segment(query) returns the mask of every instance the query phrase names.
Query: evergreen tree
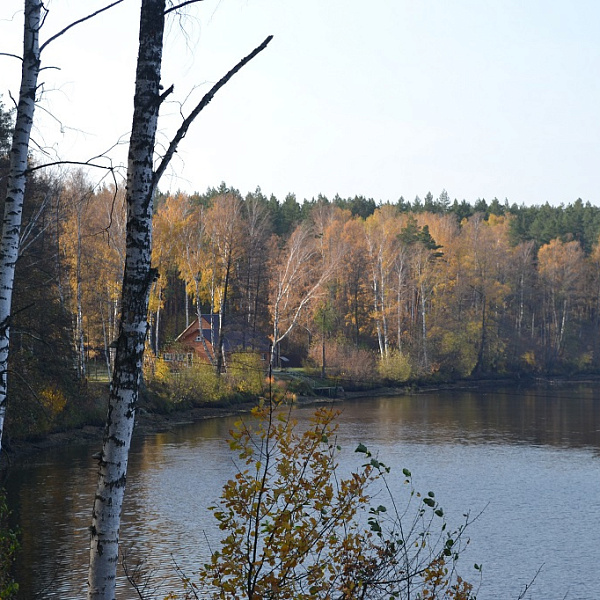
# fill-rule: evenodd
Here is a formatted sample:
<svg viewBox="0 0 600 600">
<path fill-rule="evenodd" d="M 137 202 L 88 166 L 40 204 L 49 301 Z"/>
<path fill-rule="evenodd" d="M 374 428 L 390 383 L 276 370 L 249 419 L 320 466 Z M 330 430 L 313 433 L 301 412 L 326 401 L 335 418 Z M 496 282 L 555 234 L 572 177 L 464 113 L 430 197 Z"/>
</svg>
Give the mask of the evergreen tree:
<svg viewBox="0 0 600 600">
<path fill-rule="evenodd" d="M 0 99 L 0 156 L 6 155 L 9 151 L 12 139 L 13 124 L 12 123 L 12 115 L 10 111 L 5 110 L 4 105 Z"/>
</svg>

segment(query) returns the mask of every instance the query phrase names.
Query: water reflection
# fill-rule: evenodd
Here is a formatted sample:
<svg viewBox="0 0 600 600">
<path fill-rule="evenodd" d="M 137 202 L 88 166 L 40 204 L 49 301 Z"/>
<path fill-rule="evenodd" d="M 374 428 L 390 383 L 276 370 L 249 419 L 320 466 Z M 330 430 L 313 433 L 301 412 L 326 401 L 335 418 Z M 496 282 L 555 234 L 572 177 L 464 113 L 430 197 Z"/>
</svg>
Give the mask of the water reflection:
<svg viewBox="0 0 600 600">
<path fill-rule="evenodd" d="M 347 450 L 342 467 L 350 469 L 358 459 L 352 451 L 359 440 L 378 451 L 398 474 L 405 465 L 414 472 L 419 489 L 434 489 L 446 512 L 459 520 L 464 511 L 487 509 L 473 528 L 469 562 L 484 562 L 484 584 L 479 598 L 515 598 L 543 562 L 546 566 L 529 598 L 562 597 L 570 585 L 569 598 L 595 598 L 600 587 L 597 559 L 600 540 L 594 517 L 600 507 L 600 481 L 597 458 L 600 445 L 600 394 L 592 385 L 531 391 L 505 390 L 484 393 L 468 391 L 348 401 L 341 404 L 339 443 Z M 207 507 L 218 498 L 223 482 L 236 471 L 232 456 L 225 441 L 235 418 L 210 420 L 135 440 L 131 454 L 122 539 L 133 560 L 142 557 L 149 560 L 165 593 L 177 585 L 170 556 L 191 575 L 219 539 Z M 22 588 L 20 598 L 80 598 L 85 596 L 88 535 L 95 478 L 94 445 L 51 450 L 12 470 L 8 479 L 9 501 L 23 532 L 23 551 L 17 568 Z M 293 411 L 304 427 L 314 408 L 306 407 Z M 119 582 L 119 598 L 135 597 L 121 575 Z"/>
<path fill-rule="evenodd" d="M 363 410 L 363 400 L 343 403 L 344 417 L 352 420 L 357 433 L 369 433 L 372 427 L 377 427 L 378 435 L 389 443 L 401 439 L 418 443 L 522 443 L 571 447 L 600 447 L 600 394 L 597 389 L 579 385 L 575 390 L 509 390 L 490 392 L 455 391 L 407 397 L 380 398 L 370 410 Z"/>
</svg>

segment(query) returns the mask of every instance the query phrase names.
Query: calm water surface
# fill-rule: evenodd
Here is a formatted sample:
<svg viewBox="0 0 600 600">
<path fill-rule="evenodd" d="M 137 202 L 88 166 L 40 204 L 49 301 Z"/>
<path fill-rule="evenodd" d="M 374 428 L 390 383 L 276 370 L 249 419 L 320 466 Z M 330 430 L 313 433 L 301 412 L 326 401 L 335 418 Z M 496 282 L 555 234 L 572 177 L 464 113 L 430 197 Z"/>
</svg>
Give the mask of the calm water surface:
<svg viewBox="0 0 600 600">
<path fill-rule="evenodd" d="M 526 598 L 592 600 L 600 596 L 600 389 L 583 385 L 530 391 L 454 392 L 345 401 L 341 406 L 339 442 L 343 448 L 342 469 L 355 467 L 358 457 L 353 451 L 359 441 L 366 444 L 400 476 L 403 467 L 411 469 L 417 490 L 434 490 L 450 524 L 461 524 L 463 512 L 483 513 L 469 529 L 471 542 L 460 571 L 469 579 L 474 580 L 473 562 L 483 563 L 483 579 L 478 597 L 484 600 L 516 598 L 542 567 Z M 173 561 L 190 574 L 208 557 L 208 546 L 216 548 L 219 534 L 207 507 L 218 498 L 222 485 L 236 470 L 225 439 L 234 419 L 215 419 L 135 440 L 132 450 L 121 544 L 133 566 L 142 558 L 153 573 L 158 594 L 177 588 Z M 92 456 L 98 445 L 55 449 L 41 454 L 10 472 L 7 482 L 9 501 L 23 534 L 18 571 L 22 598 L 85 598 L 88 552 L 88 533 L 96 474 Z M 119 598 L 136 597 L 121 576 Z M 307 407 L 295 410 L 301 425 L 315 409 Z"/>
</svg>

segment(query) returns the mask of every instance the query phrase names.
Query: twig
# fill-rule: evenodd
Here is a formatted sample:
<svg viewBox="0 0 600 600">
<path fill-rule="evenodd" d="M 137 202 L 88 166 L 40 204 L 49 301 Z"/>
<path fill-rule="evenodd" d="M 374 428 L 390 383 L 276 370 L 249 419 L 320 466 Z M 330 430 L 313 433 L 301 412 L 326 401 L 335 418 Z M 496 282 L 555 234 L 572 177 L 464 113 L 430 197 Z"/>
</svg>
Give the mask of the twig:
<svg viewBox="0 0 600 600">
<path fill-rule="evenodd" d="M 164 15 L 166 15 L 171 12 L 175 11 L 187 5 L 193 4 L 199 2 L 203 1 L 201 0 L 187 0 L 177 5 L 173 6 L 169 8 L 164 11 Z"/>
<path fill-rule="evenodd" d="M 124 0 L 116 0 L 116 1 L 98 10 L 93 13 L 74 22 L 64 28 L 56 34 L 50 37 L 40 48 L 40 54 L 46 46 L 59 37 L 75 26 L 84 22 L 111 8 L 116 5 L 120 4 Z"/>
<path fill-rule="evenodd" d="M 524 588 L 517 598 L 517 600 L 522 600 L 524 599 L 526 594 L 530 588 L 531 588 L 544 567 L 544 563 L 542 563 L 531 580 L 528 584 L 525 584 Z"/>
<path fill-rule="evenodd" d="M 190 114 L 183 122 L 173 138 L 165 155 L 156 170 L 153 179 L 153 189 L 157 187 L 159 181 L 176 151 L 179 143 L 185 136 L 191 124 L 198 115 L 211 101 L 219 89 L 223 87 L 236 73 L 262 51 L 274 37 L 270 34 L 263 42 L 248 55 L 244 58 L 221 79 L 212 88 L 202 99 Z"/>
</svg>

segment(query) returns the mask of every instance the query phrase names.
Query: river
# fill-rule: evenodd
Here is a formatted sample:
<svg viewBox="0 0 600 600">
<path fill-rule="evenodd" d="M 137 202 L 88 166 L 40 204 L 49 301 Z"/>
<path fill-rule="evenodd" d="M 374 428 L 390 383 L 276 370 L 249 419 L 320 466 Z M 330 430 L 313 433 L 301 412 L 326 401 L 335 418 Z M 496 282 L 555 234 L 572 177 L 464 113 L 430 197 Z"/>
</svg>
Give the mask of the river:
<svg viewBox="0 0 600 600">
<path fill-rule="evenodd" d="M 358 460 L 353 448 L 362 441 L 389 465 L 399 479 L 403 467 L 411 470 L 417 490 L 434 490 L 450 524 L 459 525 L 466 511 L 473 515 L 483 512 L 467 531 L 472 542 L 460 560 L 461 572 L 469 580 L 478 581 L 473 562 L 483 564 L 479 600 L 516 599 L 535 576 L 535 580 L 524 598 L 588 600 L 600 597 L 600 388 L 582 384 L 530 390 L 448 391 L 397 397 L 364 398 L 342 402 L 337 442 L 342 446 L 342 468 L 351 468 Z M 122 533 L 122 546 L 132 566 L 142 559 L 159 599 L 177 587 L 174 562 L 190 576 L 217 544 L 219 532 L 207 507 L 218 498 L 222 485 L 236 470 L 226 439 L 235 418 L 220 418 L 182 426 L 172 431 L 135 439 L 132 447 Z M 16 567 L 21 588 L 19 598 L 79 599 L 85 597 L 88 535 L 96 473 L 92 455 L 99 447 L 80 445 L 43 451 L 11 470 L 6 481 L 9 504 L 22 532 L 22 550 Z M 122 575 L 119 579 L 119 599 L 136 598 Z M 315 409 L 303 406 L 294 411 L 302 427 Z"/>
</svg>

